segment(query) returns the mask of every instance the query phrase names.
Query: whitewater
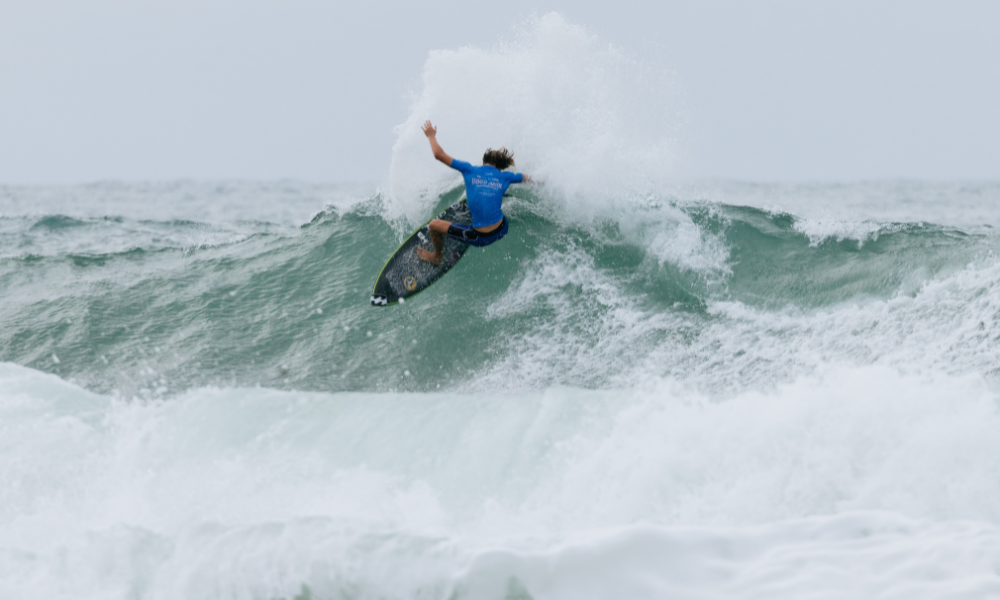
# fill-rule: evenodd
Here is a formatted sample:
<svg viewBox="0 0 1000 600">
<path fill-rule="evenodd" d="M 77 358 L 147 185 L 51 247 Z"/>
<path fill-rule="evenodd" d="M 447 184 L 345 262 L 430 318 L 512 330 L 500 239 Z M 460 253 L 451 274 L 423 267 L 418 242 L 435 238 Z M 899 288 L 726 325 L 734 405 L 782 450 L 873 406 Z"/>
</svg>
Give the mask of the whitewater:
<svg viewBox="0 0 1000 600">
<path fill-rule="evenodd" d="M 389 181 L 367 184 L 226 181 L 104 182 L 66 186 L 0 186 L 0 598 L 325 600 L 330 599 L 975 598 L 1000 595 L 1000 183 L 915 181 L 780 183 L 683 180 L 675 170 L 684 120 L 673 78 L 554 15 L 531 19 L 498 46 L 432 52 L 392 151 Z M 511 233 L 488 249 L 472 248 L 446 277 L 403 306 L 372 308 L 367 299 L 383 263 L 409 231 L 463 194 L 460 176 L 434 162 L 418 124 L 431 117 L 449 154 L 476 163 L 485 147 L 505 145 L 538 184 L 512 187 L 504 205 Z M 487 73 L 505 81 L 500 95 Z"/>
</svg>

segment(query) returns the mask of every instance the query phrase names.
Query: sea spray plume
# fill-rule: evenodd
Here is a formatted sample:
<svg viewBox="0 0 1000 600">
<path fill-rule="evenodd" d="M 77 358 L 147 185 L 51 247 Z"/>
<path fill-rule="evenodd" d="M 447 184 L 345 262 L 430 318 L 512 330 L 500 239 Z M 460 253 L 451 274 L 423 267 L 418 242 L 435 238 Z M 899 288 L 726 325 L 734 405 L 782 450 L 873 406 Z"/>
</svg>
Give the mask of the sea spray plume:
<svg viewBox="0 0 1000 600">
<path fill-rule="evenodd" d="M 507 40 L 490 50 L 470 47 L 432 52 L 425 64 L 421 89 L 412 95 L 408 118 L 397 127 L 390 174 L 389 218 L 404 216 L 414 223 L 425 220 L 440 190 L 458 184 L 458 177 L 434 164 L 418 126 L 429 117 L 440 125 L 442 141 L 453 155 L 466 160 L 480 156 L 487 147 L 507 146 L 521 157 L 518 167 L 544 181 L 544 199 L 568 222 L 585 223 L 596 217 L 618 216 L 627 205 L 643 200 L 669 173 L 679 121 L 672 106 L 673 88 L 667 73 L 642 64 L 555 13 L 528 19 Z"/>
</svg>

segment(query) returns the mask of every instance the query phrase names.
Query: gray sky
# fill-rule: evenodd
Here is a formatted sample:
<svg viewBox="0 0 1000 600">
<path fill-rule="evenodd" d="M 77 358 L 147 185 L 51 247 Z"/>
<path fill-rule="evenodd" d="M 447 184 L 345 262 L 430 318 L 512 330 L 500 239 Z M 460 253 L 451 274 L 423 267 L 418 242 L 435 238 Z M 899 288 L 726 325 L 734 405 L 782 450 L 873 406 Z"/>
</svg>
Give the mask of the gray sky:
<svg viewBox="0 0 1000 600">
<path fill-rule="evenodd" d="M 489 48 L 530 14 L 554 11 L 653 67 L 674 72 L 684 119 L 677 176 L 763 180 L 944 179 L 1000 179 L 1000 2 L 990 1 L 644 1 L 594 2 L 580 1 L 434 2 L 430 7 L 411 2 L 204 1 L 182 0 L 0 0 L 0 183 L 62 183 L 105 179 L 240 178 L 259 179 L 292 178 L 325 181 L 383 180 L 388 176 L 394 127 L 407 117 L 405 93 L 418 87 L 428 51 L 473 46 Z"/>
</svg>

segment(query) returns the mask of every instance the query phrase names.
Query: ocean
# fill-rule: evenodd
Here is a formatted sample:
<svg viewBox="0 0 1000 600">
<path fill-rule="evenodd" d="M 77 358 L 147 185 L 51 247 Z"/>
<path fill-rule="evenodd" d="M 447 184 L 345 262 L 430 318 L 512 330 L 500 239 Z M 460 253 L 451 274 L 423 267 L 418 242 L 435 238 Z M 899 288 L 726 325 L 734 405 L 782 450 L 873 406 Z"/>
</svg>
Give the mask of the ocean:
<svg viewBox="0 0 1000 600">
<path fill-rule="evenodd" d="M 1000 183 L 907 181 L 776 183 L 671 179 L 674 121 L 656 112 L 670 96 L 669 83 L 561 21 L 542 20 L 526 37 L 492 53 L 469 48 L 433 54 L 392 153 L 389 181 L 357 184 L 232 181 L 101 182 L 61 186 L 0 186 L 0 597 L 13 599 L 520 600 L 779 598 L 1000 598 Z M 461 179 L 434 161 L 416 124 L 434 117 L 444 149 L 473 161 L 490 135 L 510 142 L 520 166 L 541 183 L 512 187 L 504 204 L 511 232 L 493 247 L 473 249 L 438 283 L 401 306 L 370 307 L 370 290 L 385 260 L 413 228 L 462 195 Z M 502 104 L 460 95 L 484 64 L 523 75 Z"/>
</svg>

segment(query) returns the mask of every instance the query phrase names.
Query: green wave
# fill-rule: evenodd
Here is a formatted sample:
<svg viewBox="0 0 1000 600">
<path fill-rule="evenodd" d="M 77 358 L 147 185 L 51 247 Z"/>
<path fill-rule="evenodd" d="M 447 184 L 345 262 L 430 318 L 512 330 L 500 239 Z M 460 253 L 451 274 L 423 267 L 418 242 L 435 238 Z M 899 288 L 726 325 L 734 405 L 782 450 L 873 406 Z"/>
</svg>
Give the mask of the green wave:
<svg viewBox="0 0 1000 600">
<path fill-rule="evenodd" d="M 996 237 L 923 224 L 880 224 L 859 238 L 807 235 L 797 217 L 745 207 L 710 204 L 677 204 L 661 208 L 693 224 L 704 239 L 722 249 L 724 262 L 705 268 L 663 259 L 649 239 L 673 230 L 661 213 L 637 237 L 634 224 L 607 219 L 569 225 L 534 207 L 539 199 L 525 196 L 511 204 L 511 231 L 503 241 L 486 249 L 473 249 L 435 288 L 404 306 L 380 309 L 369 306 L 368 293 L 378 271 L 407 228 L 386 218 L 378 195 L 344 213 L 328 208 L 300 227 L 253 234 L 233 243 L 87 254 L 28 255 L 0 260 L 0 286 L 15 293 L 4 294 L 0 326 L 0 359 L 51 372 L 98 391 L 143 396 L 167 396 L 197 386 L 249 386 L 325 390 L 424 390 L 496 386 L 498 365 L 511 364 L 529 348 L 560 366 L 525 376 L 525 381 L 603 387 L 656 352 L 662 357 L 657 373 L 683 373 L 693 359 L 689 349 L 701 344 L 709 352 L 721 320 L 713 306 L 732 302 L 756 311 L 814 311 L 917 294 L 925 283 L 949 277 L 978 261 L 995 262 Z M 40 219 L 50 227 L 72 226 L 55 217 Z M 440 197 L 439 208 L 453 199 L 454 190 Z"/>
</svg>

